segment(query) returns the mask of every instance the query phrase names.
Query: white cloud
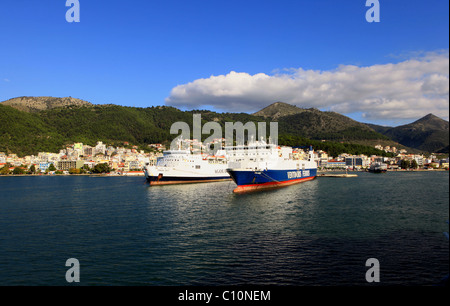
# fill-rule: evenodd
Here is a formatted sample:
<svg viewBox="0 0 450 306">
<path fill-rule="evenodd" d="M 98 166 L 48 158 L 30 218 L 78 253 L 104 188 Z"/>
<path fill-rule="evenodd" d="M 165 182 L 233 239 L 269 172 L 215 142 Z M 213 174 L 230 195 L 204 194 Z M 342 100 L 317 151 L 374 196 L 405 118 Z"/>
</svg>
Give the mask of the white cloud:
<svg viewBox="0 0 450 306">
<path fill-rule="evenodd" d="M 174 87 L 166 101 L 167 105 L 190 108 L 200 108 L 208 106 L 227 111 L 237 112 L 251 112 L 259 110 L 276 101 L 281 101 L 302 107 L 313 107 L 330 110 L 345 114 L 350 113 L 361 112 L 366 119 L 395 119 L 418 118 L 430 112 L 448 120 L 449 104 L 449 56 L 447 52 L 430 53 L 394 64 L 387 64 L 362 67 L 351 65 L 342 65 L 331 71 L 307 70 L 300 68 L 283 69 L 272 75 L 261 73 L 253 75 L 243 72 L 231 72 L 226 75 L 212 76 Z"/>
</svg>

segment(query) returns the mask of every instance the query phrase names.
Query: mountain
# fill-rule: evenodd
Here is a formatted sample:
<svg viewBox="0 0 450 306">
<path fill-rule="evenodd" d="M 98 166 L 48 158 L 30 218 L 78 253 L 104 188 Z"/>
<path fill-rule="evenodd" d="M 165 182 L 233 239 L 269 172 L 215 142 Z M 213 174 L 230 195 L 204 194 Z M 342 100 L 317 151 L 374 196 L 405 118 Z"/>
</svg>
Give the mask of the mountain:
<svg viewBox="0 0 450 306">
<path fill-rule="evenodd" d="M 282 102 L 276 102 L 255 113 L 253 115 L 271 119 L 276 120 L 280 118 L 280 117 L 301 113 L 305 111 L 306 110 L 293 105 L 292 105 Z"/>
<path fill-rule="evenodd" d="M 307 109 L 302 112 L 291 115 L 283 116 L 278 119 L 280 131 L 288 133 L 299 133 L 304 136 L 314 139 L 323 140 L 347 141 L 366 140 L 376 140 L 380 139 L 384 140 L 388 140 L 387 137 L 375 131 L 369 127 L 345 116 L 334 112 L 323 112 L 316 109 Z"/>
<path fill-rule="evenodd" d="M 422 118 L 412 123 L 396 127 L 385 127 L 374 125 L 369 125 L 371 128 L 380 133 L 403 145 L 420 150 L 421 151 L 430 152 L 449 153 L 449 122 L 442 119 L 432 114 L 428 114 Z"/>
<path fill-rule="evenodd" d="M 268 120 L 279 121 L 279 133 L 299 134 L 305 137 L 318 140 L 329 140 L 349 142 L 357 142 L 373 140 L 377 141 L 381 140 L 389 142 L 389 138 L 375 131 L 371 128 L 348 117 L 334 112 L 323 111 L 313 108 L 306 109 L 281 102 L 276 102 L 253 114 L 253 115 L 262 117 Z M 390 145 L 397 145 L 393 142 L 390 142 Z"/>
<path fill-rule="evenodd" d="M 4 105 L 7 105 L 22 111 L 29 112 L 39 112 L 37 111 L 47 110 L 59 107 L 78 106 L 93 106 L 90 102 L 70 97 L 56 98 L 58 97 L 34 97 L 24 96 L 10 99 L 1 103 Z"/>
</svg>

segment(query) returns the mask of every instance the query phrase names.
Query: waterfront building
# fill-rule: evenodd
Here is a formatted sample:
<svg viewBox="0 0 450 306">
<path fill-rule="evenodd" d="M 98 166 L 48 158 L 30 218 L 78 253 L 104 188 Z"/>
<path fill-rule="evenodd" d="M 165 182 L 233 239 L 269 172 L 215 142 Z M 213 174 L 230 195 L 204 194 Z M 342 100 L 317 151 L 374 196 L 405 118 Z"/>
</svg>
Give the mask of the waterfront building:
<svg viewBox="0 0 450 306">
<path fill-rule="evenodd" d="M 116 161 L 111 161 L 110 160 L 109 165 L 111 169 L 116 169 L 116 171 L 119 167 L 119 163 Z"/>
<path fill-rule="evenodd" d="M 40 172 L 45 172 L 50 166 L 53 163 L 47 162 L 40 162 L 38 168 L 42 171 Z"/>
<path fill-rule="evenodd" d="M 318 167 L 327 167 L 327 164 L 329 159 L 328 153 L 322 150 L 318 150 L 314 153 L 318 156 L 316 157 L 315 155 L 315 160 L 317 164 Z"/>
<path fill-rule="evenodd" d="M 143 165 L 137 160 L 129 160 L 131 161 L 126 161 L 124 164 L 123 171 L 130 172 L 128 171 L 139 169 L 143 169 Z"/>
<path fill-rule="evenodd" d="M 417 164 L 419 167 L 423 167 L 424 163 L 424 159 L 423 155 L 415 155 L 414 158 L 415 161 L 416 159 Z"/>
<path fill-rule="evenodd" d="M 345 168 L 346 166 L 346 162 L 344 161 L 340 161 L 333 159 L 327 161 L 326 168 L 333 169 Z"/>
<path fill-rule="evenodd" d="M 346 157 L 345 160 L 345 165 L 348 167 L 353 169 L 358 168 L 362 168 L 364 165 L 363 158 L 361 157 L 356 157 L 352 156 L 350 157 Z"/>
<path fill-rule="evenodd" d="M 86 166 L 91 169 L 97 164 L 93 161 L 89 161 L 85 160 L 83 164 L 83 166 Z"/>
<path fill-rule="evenodd" d="M 80 160 L 73 161 L 71 160 L 61 160 L 57 162 L 57 164 L 56 168 L 59 170 L 63 171 L 67 171 L 74 168 L 79 169 L 83 167 L 84 163 L 84 161 Z"/>
</svg>

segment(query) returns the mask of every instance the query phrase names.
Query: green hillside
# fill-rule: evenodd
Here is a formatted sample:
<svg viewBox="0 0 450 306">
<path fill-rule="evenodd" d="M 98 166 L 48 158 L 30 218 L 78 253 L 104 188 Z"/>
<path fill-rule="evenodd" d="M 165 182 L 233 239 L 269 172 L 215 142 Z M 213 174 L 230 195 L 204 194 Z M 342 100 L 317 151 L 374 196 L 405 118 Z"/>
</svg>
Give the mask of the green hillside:
<svg viewBox="0 0 450 306">
<path fill-rule="evenodd" d="M 15 153 L 21 155 L 32 154 L 41 151 L 46 151 L 55 152 L 59 151 L 64 143 L 64 137 L 57 132 L 53 126 L 48 124 L 38 116 L 17 110 L 9 106 L 0 105 L 0 151 L 8 153 Z"/>
<path fill-rule="evenodd" d="M 212 121 L 217 122 L 224 128 L 226 122 L 270 122 L 271 118 L 258 116 L 242 113 L 218 113 L 204 110 L 184 111 L 171 107 L 162 106 L 145 108 L 127 107 L 116 105 L 102 105 L 70 106 L 58 107 L 31 113 L 18 110 L 10 106 L 0 104 L 0 151 L 8 153 L 16 153 L 20 156 L 35 154 L 42 151 L 57 152 L 65 146 L 79 141 L 92 146 L 99 140 L 111 145 L 122 145 L 125 141 L 145 149 L 149 143 L 169 143 L 176 135 L 170 135 L 170 128 L 174 122 L 180 121 L 188 123 L 192 130 L 192 115 L 199 112 L 202 117 L 202 124 Z M 386 137 L 359 123 L 339 114 L 323 112 L 315 110 L 302 112 L 292 115 L 279 117 L 279 126 L 280 144 L 296 146 L 308 146 L 313 143 L 316 149 L 331 150 L 335 155 L 345 152 L 350 153 L 355 152 L 367 154 L 384 154 L 384 152 L 376 150 L 372 147 L 355 144 L 341 144 L 342 141 L 348 142 L 369 139 L 386 139 Z M 202 135 L 203 139 L 210 135 Z"/>
<path fill-rule="evenodd" d="M 448 153 L 449 141 L 449 122 L 442 119 L 432 114 L 429 114 L 412 123 L 396 127 L 383 127 L 375 125 L 370 125 L 371 128 L 404 145 L 421 151 L 430 152 L 437 152 Z"/>
<path fill-rule="evenodd" d="M 73 106 L 58 108 L 32 113 L 22 111 L 0 104 L 0 151 L 11 153 L 16 153 L 21 156 L 35 154 L 41 151 L 57 152 L 66 145 L 76 142 L 82 142 L 89 145 L 95 145 L 98 140 L 113 145 L 120 145 L 125 141 L 145 148 L 149 143 L 157 143 L 170 142 L 176 135 L 170 135 L 170 128 L 173 123 L 179 121 L 188 123 L 192 131 L 192 114 L 197 113 L 202 113 L 202 124 L 211 121 L 217 121 L 223 128 L 226 121 L 251 121 L 258 122 L 260 118 L 245 114 L 226 113 L 222 114 L 206 111 L 196 111 L 184 112 L 172 107 L 161 107 L 139 108 L 114 105 L 80 106 Z M 210 135 L 202 135 L 204 139 Z"/>
<path fill-rule="evenodd" d="M 350 141 L 380 139 L 386 140 L 389 139 L 388 137 L 376 132 L 367 126 L 342 115 L 332 112 L 323 112 L 316 109 L 308 109 L 303 112 L 292 115 L 284 116 L 279 119 L 279 124 L 280 132 L 283 133 L 299 134 L 305 137 L 320 140 L 328 140 L 348 142 Z"/>
</svg>

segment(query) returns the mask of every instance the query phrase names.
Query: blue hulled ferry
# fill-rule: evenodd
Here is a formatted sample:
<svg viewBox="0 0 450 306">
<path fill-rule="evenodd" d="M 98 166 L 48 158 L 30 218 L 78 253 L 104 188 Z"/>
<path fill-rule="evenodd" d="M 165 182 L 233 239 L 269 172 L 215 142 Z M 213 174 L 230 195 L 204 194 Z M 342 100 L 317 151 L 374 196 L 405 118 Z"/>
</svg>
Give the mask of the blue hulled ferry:
<svg viewBox="0 0 450 306">
<path fill-rule="evenodd" d="M 302 159 L 291 147 L 282 147 L 262 141 L 251 142 L 247 145 L 241 145 L 225 148 L 229 161 L 228 167 L 227 171 L 238 187 L 233 190 L 237 193 L 286 186 L 314 179 L 317 174 L 317 165 L 313 157 L 313 151 L 311 147 L 306 159 Z"/>
</svg>

